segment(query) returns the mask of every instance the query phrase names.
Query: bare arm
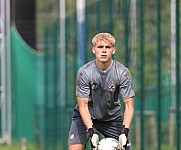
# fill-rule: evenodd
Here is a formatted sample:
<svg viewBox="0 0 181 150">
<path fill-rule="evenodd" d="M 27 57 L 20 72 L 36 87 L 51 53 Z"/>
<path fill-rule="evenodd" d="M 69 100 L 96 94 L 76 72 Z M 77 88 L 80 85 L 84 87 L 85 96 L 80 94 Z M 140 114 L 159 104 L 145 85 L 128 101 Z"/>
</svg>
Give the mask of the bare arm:
<svg viewBox="0 0 181 150">
<path fill-rule="evenodd" d="M 132 97 L 124 100 L 125 108 L 124 116 L 123 125 L 125 125 L 125 128 L 130 128 L 134 114 L 134 97 Z"/>
<path fill-rule="evenodd" d="M 80 114 L 84 123 L 87 128 L 88 130 L 88 128 L 92 128 L 93 122 L 92 124 L 91 116 L 88 109 L 88 98 L 85 98 L 77 97 L 78 101 L 79 109 Z"/>
</svg>

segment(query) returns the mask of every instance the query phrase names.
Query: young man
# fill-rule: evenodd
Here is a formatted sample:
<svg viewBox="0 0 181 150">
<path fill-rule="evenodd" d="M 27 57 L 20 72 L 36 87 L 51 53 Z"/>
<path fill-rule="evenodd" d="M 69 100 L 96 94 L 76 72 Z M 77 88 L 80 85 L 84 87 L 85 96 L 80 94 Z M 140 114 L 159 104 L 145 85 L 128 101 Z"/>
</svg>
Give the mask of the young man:
<svg viewBox="0 0 181 150">
<path fill-rule="evenodd" d="M 108 137 L 113 138 L 118 140 L 121 145 L 122 149 L 126 149 L 128 141 L 128 134 L 134 113 L 134 95 L 135 95 L 132 84 L 132 78 L 130 73 L 128 69 L 120 63 L 112 58 L 116 51 L 115 44 L 115 38 L 111 34 L 107 33 L 99 33 L 93 37 L 92 42 L 93 46 L 92 51 L 95 55 L 95 60 L 91 61 L 80 68 L 77 75 L 76 88 L 76 94 L 78 102 L 74 110 L 73 115 L 71 127 L 69 133 L 68 142 L 69 150 L 84 150 L 89 138 L 91 143 L 92 148 L 97 148 L 99 140 L 97 135 L 98 131 L 106 138 Z M 120 94 L 122 98 L 125 105 L 124 120 L 123 118 L 122 109 L 119 98 Z"/>
</svg>

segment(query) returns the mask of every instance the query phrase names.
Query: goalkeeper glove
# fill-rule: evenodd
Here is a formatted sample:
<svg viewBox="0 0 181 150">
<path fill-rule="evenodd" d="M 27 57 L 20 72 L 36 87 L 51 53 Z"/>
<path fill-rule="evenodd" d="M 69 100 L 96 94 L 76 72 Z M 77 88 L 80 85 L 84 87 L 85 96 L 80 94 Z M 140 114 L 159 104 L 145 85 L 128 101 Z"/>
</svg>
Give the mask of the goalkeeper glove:
<svg viewBox="0 0 181 150">
<path fill-rule="evenodd" d="M 129 129 L 127 128 L 123 128 L 122 134 L 119 136 L 119 142 L 121 146 L 121 150 L 126 150 L 128 141 L 128 135 Z"/>
<path fill-rule="evenodd" d="M 91 147 L 91 148 L 96 149 L 98 148 L 99 138 L 95 128 L 93 127 L 88 129 L 90 139 Z"/>
</svg>

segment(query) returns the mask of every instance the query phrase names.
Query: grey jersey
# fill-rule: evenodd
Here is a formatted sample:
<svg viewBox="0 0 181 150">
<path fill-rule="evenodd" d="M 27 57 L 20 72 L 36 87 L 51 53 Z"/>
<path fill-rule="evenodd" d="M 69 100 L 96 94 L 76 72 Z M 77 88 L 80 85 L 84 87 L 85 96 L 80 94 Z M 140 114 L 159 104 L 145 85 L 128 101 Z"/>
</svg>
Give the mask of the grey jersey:
<svg viewBox="0 0 181 150">
<path fill-rule="evenodd" d="M 110 121 L 122 116 L 122 111 L 119 96 L 121 96 L 123 100 L 135 96 L 132 84 L 132 80 L 131 75 L 128 69 L 120 63 L 119 62 L 114 60 L 112 65 L 108 71 L 106 72 L 102 72 L 98 69 L 94 60 L 86 64 L 80 68 L 77 75 L 76 90 L 76 95 L 79 97 L 85 98 L 89 98 L 88 106 L 92 118 L 95 119 L 105 121 Z M 77 111 L 78 109 L 78 104 L 76 107 Z"/>
</svg>

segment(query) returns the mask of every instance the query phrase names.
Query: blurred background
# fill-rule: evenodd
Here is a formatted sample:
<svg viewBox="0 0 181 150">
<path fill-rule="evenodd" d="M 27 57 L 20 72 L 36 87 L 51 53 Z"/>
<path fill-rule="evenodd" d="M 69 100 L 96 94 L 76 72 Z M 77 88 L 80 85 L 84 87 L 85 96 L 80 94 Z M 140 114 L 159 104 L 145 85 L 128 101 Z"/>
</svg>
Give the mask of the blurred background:
<svg viewBox="0 0 181 150">
<path fill-rule="evenodd" d="M 75 94 L 76 73 L 80 66 L 95 58 L 91 51 L 91 42 L 92 38 L 96 33 L 103 32 L 109 32 L 115 36 L 117 52 L 114 58 L 122 63 L 130 69 L 133 78 L 135 93 L 135 113 L 132 125 L 130 131 L 130 137 L 134 150 L 180 150 L 181 144 L 181 94 L 180 79 L 181 75 L 180 70 L 181 66 L 180 55 L 180 38 L 181 34 L 180 27 L 181 16 L 180 0 L 88 0 L 0 0 L 0 67 L 1 71 L 0 78 L 0 149 L 5 150 L 11 149 L 16 150 L 67 150 L 67 140 L 73 109 L 77 101 Z M 90 149 L 88 143 L 87 150 Z"/>
</svg>

